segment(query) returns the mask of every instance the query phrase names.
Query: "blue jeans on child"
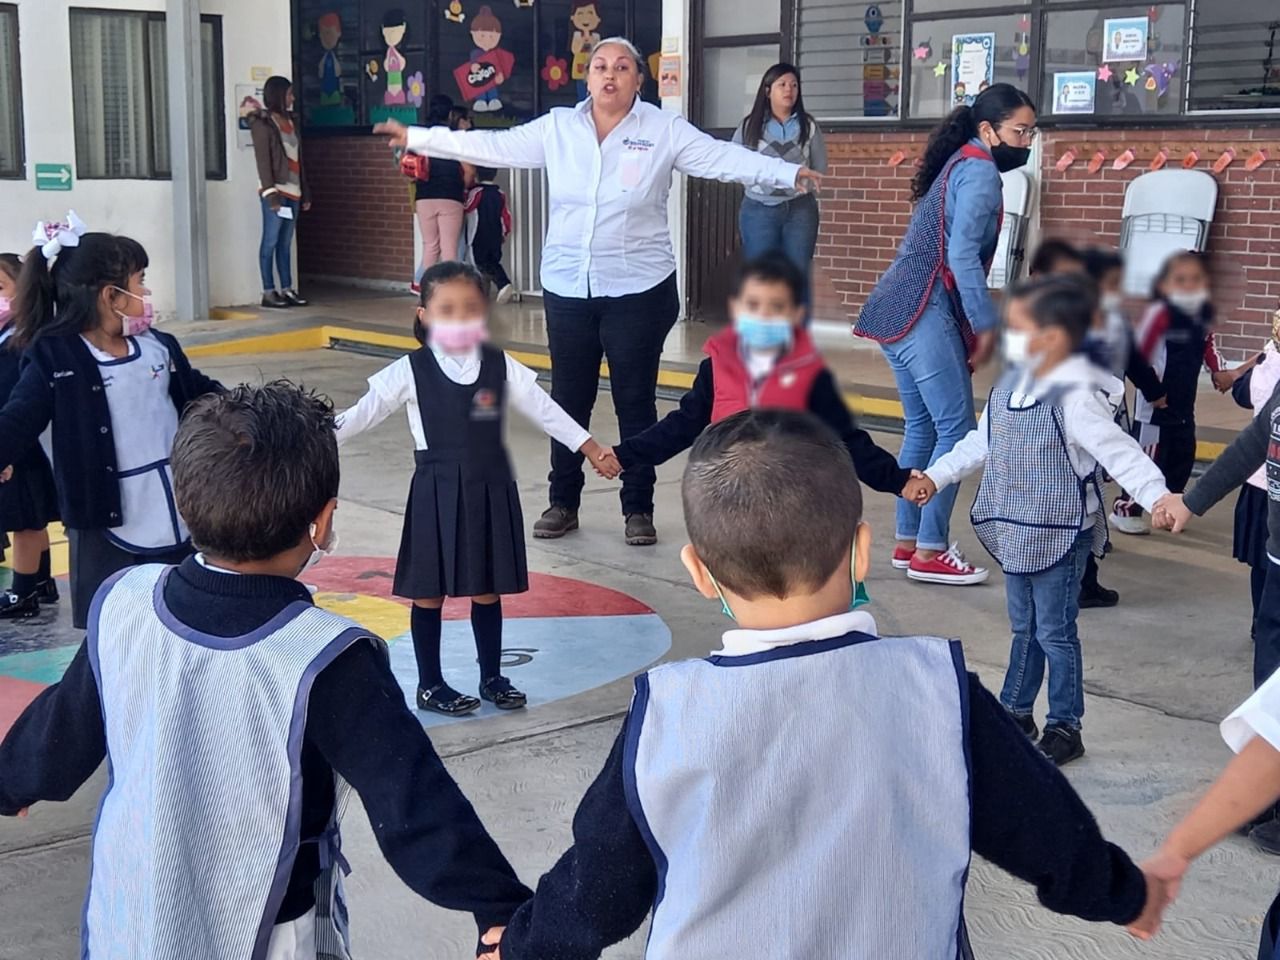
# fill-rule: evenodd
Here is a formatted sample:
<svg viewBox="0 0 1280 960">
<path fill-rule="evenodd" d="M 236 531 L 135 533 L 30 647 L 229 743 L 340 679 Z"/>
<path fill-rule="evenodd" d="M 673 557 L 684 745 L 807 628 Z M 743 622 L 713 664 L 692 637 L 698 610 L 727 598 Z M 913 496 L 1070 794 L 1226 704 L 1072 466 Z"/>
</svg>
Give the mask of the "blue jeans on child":
<svg viewBox="0 0 1280 960">
<path fill-rule="evenodd" d="M 1081 533 L 1066 556 L 1050 569 L 1034 575 L 1006 575 L 1007 604 L 1013 635 L 1009 665 L 1000 699 L 1008 710 L 1019 717 L 1030 716 L 1042 683 L 1047 661 L 1049 676 L 1049 709 L 1047 725 L 1080 729 L 1084 710 L 1082 655 L 1077 628 L 1080 582 L 1094 540 L 1091 528 Z"/>
<path fill-rule="evenodd" d="M 807 276 L 810 272 L 819 228 L 819 211 L 817 199 L 812 194 L 806 194 L 772 206 L 748 198 L 743 200 L 740 211 L 739 222 L 744 260 L 751 260 L 772 252 L 780 251 Z"/>
<path fill-rule="evenodd" d="M 894 374 L 904 412 L 904 434 L 898 461 L 905 468 L 925 469 L 949 451 L 977 425 L 966 349 L 947 294 L 938 284 L 922 316 L 906 336 L 895 342 L 880 345 Z M 942 490 L 923 508 L 900 498 L 896 505 L 896 539 L 915 542 L 920 549 L 942 551 L 949 547 L 949 524 L 959 485 L 950 485 Z"/>
<path fill-rule="evenodd" d="M 277 289 L 273 269 L 273 257 L 275 267 L 279 274 L 279 290 L 293 289 L 293 282 L 291 268 L 292 242 L 300 204 L 294 200 L 281 198 L 281 208 L 289 208 L 293 214 L 293 219 L 282 218 L 267 198 L 260 198 L 263 217 L 263 225 L 259 256 L 263 292 L 268 292 Z"/>
</svg>

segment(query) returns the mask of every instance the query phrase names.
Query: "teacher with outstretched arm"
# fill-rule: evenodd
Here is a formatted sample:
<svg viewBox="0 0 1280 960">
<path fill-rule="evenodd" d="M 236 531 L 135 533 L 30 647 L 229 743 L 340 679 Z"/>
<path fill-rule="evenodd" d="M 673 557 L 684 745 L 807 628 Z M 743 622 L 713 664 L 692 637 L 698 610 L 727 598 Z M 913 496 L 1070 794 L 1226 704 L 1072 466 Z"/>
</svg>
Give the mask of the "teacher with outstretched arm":
<svg viewBox="0 0 1280 960">
<path fill-rule="evenodd" d="M 393 121 L 376 126 L 375 133 L 389 135 L 391 144 L 417 153 L 494 167 L 546 168 L 549 187 L 549 225 L 544 245 L 541 272 L 552 373 L 552 397 L 580 424 L 588 427 L 597 392 L 601 358 L 608 358 L 612 395 L 623 440 L 656 422 L 656 385 L 662 347 L 681 310 L 666 205 L 673 172 L 766 188 L 809 188 L 821 179 L 814 171 L 710 137 L 678 115 L 640 100 L 642 57 L 628 40 L 613 37 L 595 46 L 588 68 L 588 98 L 574 107 L 559 108 L 507 131 L 452 131 L 445 128 L 407 128 Z M 534 526 L 534 537 L 554 539 L 576 529 L 583 482 L 583 455 L 552 442 L 549 507 Z M 624 473 L 621 494 L 627 543 L 638 546 L 657 542 L 653 521 L 655 470 L 635 468 Z"/>
</svg>

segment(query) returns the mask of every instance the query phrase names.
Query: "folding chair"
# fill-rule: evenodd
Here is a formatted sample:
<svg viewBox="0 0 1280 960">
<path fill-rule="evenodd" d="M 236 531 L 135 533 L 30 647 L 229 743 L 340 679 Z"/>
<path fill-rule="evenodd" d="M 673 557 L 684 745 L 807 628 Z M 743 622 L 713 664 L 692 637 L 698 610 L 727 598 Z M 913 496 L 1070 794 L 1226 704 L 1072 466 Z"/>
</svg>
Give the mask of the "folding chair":
<svg viewBox="0 0 1280 960">
<path fill-rule="evenodd" d="M 1023 170 L 1014 170 L 1002 174 L 1003 188 L 1004 217 L 991 269 L 988 276 L 988 288 L 994 290 L 1003 289 L 1017 280 L 1024 260 L 1024 247 L 1031 193 L 1031 180 Z"/>
<path fill-rule="evenodd" d="M 1138 176 L 1127 188 L 1123 208 L 1120 248 L 1125 260 L 1124 293 L 1136 297 L 1150 297 L 1153 281 L 1170 254 L 1186 250 L 1203 251 L 1206 247 L 1219 189 L 1216 180 L 1204 171 L 1162 170 Z"/>
</svg>

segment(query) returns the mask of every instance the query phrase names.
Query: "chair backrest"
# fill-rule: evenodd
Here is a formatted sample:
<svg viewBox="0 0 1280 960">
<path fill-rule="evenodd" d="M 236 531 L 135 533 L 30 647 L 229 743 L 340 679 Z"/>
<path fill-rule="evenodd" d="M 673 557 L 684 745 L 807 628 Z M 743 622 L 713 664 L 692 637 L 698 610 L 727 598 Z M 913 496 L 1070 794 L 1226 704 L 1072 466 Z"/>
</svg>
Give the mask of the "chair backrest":
<svg viewBox="0 0 1280 960">
<path fill-rule="evenodd" d="M 1142 175 L 1130 183 L 1125 196 L 1120 246 L 1125 259 L 1124 292 L 1131 296 L 1148 297 L 1155 277 L 1169 256 L 1181 250 L 1205 250 L 1217 200 L 1218 186 L 1213 177 L 1201 171 L 1167 170 Z"/>
<path fill-rule="evenodd" d="M 993 290 L 1002 289 L 1017 280 L 1024 254 L 1023 244 L 1030 202 L 1032 185 L 1029 177 L 1023 170 L 1013 170 L 1001 174 L 1003 189 L 1004 217 L 991 269 L 988 276 L 988 287 Z"/>
</svg>

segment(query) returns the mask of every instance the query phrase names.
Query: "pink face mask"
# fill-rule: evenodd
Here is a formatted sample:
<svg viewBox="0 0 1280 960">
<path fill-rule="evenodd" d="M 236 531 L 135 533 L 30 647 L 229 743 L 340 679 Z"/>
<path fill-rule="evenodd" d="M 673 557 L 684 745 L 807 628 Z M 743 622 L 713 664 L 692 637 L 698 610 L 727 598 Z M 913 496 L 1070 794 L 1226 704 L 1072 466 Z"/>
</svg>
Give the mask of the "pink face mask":
<svg viewBox="0 0 1280 960">
<path fill-rule="evenodd" d="M 448 354 L 464 354 L 473 350 L 488 339 L 487 323 L 483 318 L 455 323 L 434 323 L 429 326 L 429 337 L 431 345 Z"/>
<path fill-rule="evenodd" d="M 117 291 L 141 301 L 142 305 L 142 311 L 141 315 L 118 314 L 122 321 L 122 335 L 128 337 L 140 335 L 150 329 L 154 321 L 154 310 L 149 293 L 140 296 L 129 291 L 116 287 Z"/>
<path fill-rule="evenodd" d="M 10 298 L 6 296 L 0 296 L 0 328 L 7 325 L 11 317 L 11 313 L 12 303 Z"/>
</svg>

